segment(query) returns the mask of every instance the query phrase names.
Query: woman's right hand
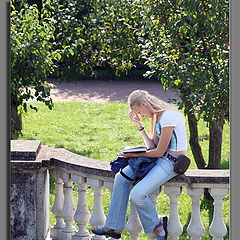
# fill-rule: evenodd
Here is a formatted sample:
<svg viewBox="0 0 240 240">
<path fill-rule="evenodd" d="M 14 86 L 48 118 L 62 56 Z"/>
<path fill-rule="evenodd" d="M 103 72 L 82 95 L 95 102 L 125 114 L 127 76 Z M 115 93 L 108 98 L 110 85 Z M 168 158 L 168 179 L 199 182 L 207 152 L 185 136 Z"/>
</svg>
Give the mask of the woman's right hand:
<svg viewBox="0 0 240 240">
<path fill-rule="evenodd" d="M 132 121 L 134 123 L 137 125 L 139 126 L 137 127 L 141 127 L 142 125 L 140 118 L 138 115 L 139 114 L 134 113 L 136 112 L 130 111 L 128 115 L 129 117 Z"/>
</svg>

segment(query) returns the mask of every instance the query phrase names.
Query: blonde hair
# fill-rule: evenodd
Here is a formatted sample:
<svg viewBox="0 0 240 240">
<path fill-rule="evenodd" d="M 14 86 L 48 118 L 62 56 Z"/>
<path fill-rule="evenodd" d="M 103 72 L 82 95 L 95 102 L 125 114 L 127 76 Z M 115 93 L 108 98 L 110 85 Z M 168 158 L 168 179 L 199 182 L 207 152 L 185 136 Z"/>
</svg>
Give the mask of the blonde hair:
<svg viewBox="0 0 240 240">
<path fill-rule="evenodd" d="M 152 116 L 151 121 L 150 130 L 151 136 L 153 136 L 154 130 L 154 125 L 156 120 L 157 114 L 164 112 L 166 110 L 170 109 L 178 111 L 175 108 L 166 102 L 161 100 L 154 96 L 148 93 L 147 91 L 143 90 L 135 90 L 129 95 L 128 100 L 128 104 L 131 109 L 132 109 L 133 106 L 140 106 L 141 102 L 142 103 L 153 113 L 153 118 Z"/>
</svg>

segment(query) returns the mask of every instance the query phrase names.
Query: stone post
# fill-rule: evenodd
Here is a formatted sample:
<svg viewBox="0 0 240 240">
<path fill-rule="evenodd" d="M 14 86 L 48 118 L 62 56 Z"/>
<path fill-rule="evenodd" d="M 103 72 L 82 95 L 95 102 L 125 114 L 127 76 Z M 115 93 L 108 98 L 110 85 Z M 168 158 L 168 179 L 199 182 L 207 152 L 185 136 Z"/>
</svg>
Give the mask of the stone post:
<svg viewBox="0 0 240 240">
<path fill-rule="evenodd" d="M 209 229 L 209 232 L 212 237 L 213 240 L 223 240 L 224 237 L 227 233 L 227 229 L 223 219 L 222 210 L 223 199 L 228 193 L 228 189 L 215 189 L 213 188 L 209 190 L 211 195 L 214 199 L 214 210 L 213 219 Z"/>
<path fill-rule="evenodd" d="M 104 183 L 103 181 L 94 179 L 88 179 L 88 183 L 89 183 L 92 188 L 93 186 L 94 192 L 94 205 L 92 213 L 90 220 L 91 225 L 94 226 L 103 226 L 105 223 L 106 218 L 103 207 L 102 200 L 102 191 Z M 102 240 L 106 239 L 105 236 L 96 235 L 96 234 L 91 238 L 94 240 Z"/>
<path fill-rule="evenodd" d="M 192 201 L 192 210 L 191 219 L 187 229 L 188 234 L 192 237 L 190 238 L 196 240 L 201 240 L 201 237 L 204 233 L 205 229 L 202 223 L 200 213 L 200 198 L 204 193 L 204 192 L 203 188 L 197 188 L 193 189 L 188 187 L 187 192 L 188 190 L 188 195 L 191 197 Z"/>
<path fill-rule="evenodd" d="M 65 226 L 64 220 L 61 216 L 61 212 L 63 207 L 64 200 L 63 183 L 62 178 L 61 180 L 59 171 L 60 172 L 57 168 L 53 168 L 55 169 L 50 170 L 50 174 L 54 177 L 55 181 L 54 183 L 55 185 L 55 196 L 54 203 L 52 207 L 52 212 L 55 216 L 56 220 L 56 223 L 53 228 L 50 229 L 50 235 L 53 240 L 55 239 L 59 239 L 61 231 Z"/>
<path fill-rule="evenodd" d="M 168 224 L 168 231 L 171 238 L 171 240 L 178 240 L 183 231 L 183 228 L 179 218 L 178 209 L 178 197 L 181 193 L 181 187 L 165 187 L 165 193 L 169 196 L 170 200 L 170 214 Z"/>
<path fill-rule="evenodd" d="M 76 211 L 74 217 L 75 222 L 77 223 L 78 229 L 78 230 L 72 238 L 72 240 L 89 240 L 90 238 L 90 236 L 88 230 L 86 229 L 88 225 L 89 221 L 89 220 L 91 216 L 90 212 L 88 208 L 87 201 L 86 196 L 87 198 L 87 189 L 86 191 L 87 183 L 87 178 L 85 177 L 74 176 L 73 174 L 72 179 L 73 181 L 78 184 L 78 203 Z"/>
<path fill-rule="evenodd" d="M 61 171 L 60 175 L 64 183 L 64 200 L 63 207 L 61 211 L 61 216 L 64 220 L 65 224 L 65 226 L 62 230 L 60 235 L 60 239 L 63 240 L 71 240 L 73 235 L 75 234 L 75 228 L 73 225 L 75 210 L 76 210 L 74 205 L 73 198 L 73 183 L 71 178 L 71 174 L 63 171 Z"/>
<path fill-rule="evenodd" d="M 22 239 L 27 240 L 46 239 L 49 229 L 49 172 L 47 168 L 42 166 L 42 160 L 44 160 L 44 150 L 41 146 L 41 141 L 25 140 L 11 140 L 11 154 L 10 197 L 10 218 L 11 240 L 17 240 Z"/>
</svg>

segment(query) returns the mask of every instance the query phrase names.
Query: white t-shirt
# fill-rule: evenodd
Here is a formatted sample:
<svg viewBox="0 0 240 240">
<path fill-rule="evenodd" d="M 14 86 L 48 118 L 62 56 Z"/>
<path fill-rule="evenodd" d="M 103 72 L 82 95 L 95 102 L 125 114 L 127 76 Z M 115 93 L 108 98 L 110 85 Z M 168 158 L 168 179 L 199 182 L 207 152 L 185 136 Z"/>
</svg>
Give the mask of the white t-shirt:
<svg viewBox="0 0 240 240">
<path fill-rule="evenodd" d="M 168 109 L 170 110 L 165 110 L 162 114 L 159 121 L 155 123 L 155 132 L 158 137 L 160 137 L 161 133 L 161 129 L 165 127 L 172 126 L 174 127 L 172 136 L 169 145 L 167 149 L 169 150 L 176 151 L 183 151 L 187 150 L 187 138 L 186 134 L 185 121 L 183 117 L 180 113 L 174 110 Z"/>
</svg>

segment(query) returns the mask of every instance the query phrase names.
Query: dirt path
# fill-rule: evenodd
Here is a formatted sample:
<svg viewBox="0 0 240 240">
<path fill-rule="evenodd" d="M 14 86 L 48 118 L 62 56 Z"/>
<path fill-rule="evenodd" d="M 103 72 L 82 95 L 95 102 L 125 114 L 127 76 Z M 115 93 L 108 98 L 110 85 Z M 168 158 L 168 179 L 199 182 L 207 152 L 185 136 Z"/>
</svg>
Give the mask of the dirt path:
<svg viewBox="0 0 240 240">
<path fill-rule="evenodd" d="M 134 90 L 139 89 L 146 90 L 150 93 L 156 96 L 165 101 L 169 99 L 179 99 L 176 92 L 169 90 L 167 91 L 163 90 L 162 85 L 158 81 L 148 80 L 142 80 L 138 81 L 134 80 L 121 81 L 119 80 L 115 81 L 107 80 L 88 80 L 75 82 L 63 83 L 59 83 L 51 79 L 50 82 L 56 86 L 51 90 L 51 96 L 54 102 L 79 101 L 104 102 L 113 101 L 117 101 L 126 102 L 129 94 Z"/>
</svg>

